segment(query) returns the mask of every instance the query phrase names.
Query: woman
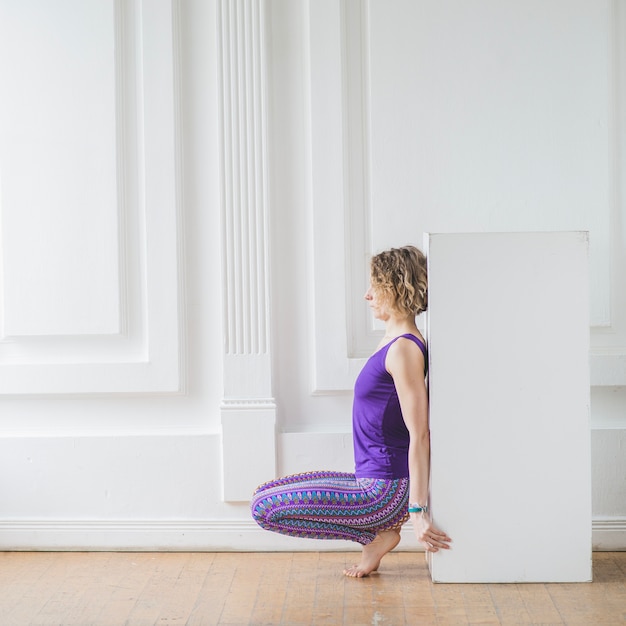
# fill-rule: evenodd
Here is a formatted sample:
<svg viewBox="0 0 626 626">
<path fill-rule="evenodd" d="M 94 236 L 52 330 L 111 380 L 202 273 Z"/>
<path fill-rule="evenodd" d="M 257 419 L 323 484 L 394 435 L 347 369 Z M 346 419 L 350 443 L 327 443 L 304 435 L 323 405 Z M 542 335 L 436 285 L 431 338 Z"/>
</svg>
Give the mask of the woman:
<svg viewBox="0 0 626 626">
<path fill-rule="evenodd" d="M 416 247 L 406 246 L 380 253 L 372 258 L 369 288 L 365 295 L 374 316 L 385 323 L 385 334 L 377 350 L 366 363 L 355 383 L 353 411 L 353 430 L 355 474 L 321 471 L 285 477 L 263 484 L 255 491 L 251 507 L 255 519 L 262 528 L 293 536 L 326 539 L 350 539 L 363 545 L 360 563 L 343 571 L 349 577 L 363 577 L 378 569 L 381 559 L 399 543 L 401 525 L 411 516 L 418 541 L 430 552 L 449 548 L 450 538 L 432 524 L 427 504 L 430 460 L 430 445 L 428 419 L 428 397 L 425 379 L 427 371 L 427 353 L 424 340 L 415 323 L 415 316 L 427 309 L 427 273 L 425 257 Z"/>
</svg>

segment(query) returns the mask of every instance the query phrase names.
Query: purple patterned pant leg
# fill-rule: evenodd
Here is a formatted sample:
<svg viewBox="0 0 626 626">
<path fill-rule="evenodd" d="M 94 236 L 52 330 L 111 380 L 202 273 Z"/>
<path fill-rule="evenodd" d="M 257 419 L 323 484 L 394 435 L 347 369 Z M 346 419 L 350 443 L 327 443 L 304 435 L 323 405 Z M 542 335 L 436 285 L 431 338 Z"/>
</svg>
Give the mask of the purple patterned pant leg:
<svg viewBox="0 0 626 626">
<path fill-rule="evenodd" d="M 400 527 L 408 518 L 407 506 L 408 500 L 408 478 L 397 479 L 355 478 L 354 474 L 325 471 L 315 471 L 283 477 L 263 484 L 254 493 L 251 505 L 252 516 L 262 528 L 290 536 L 320 539 L 342 539 L 354 541 L 364 545 L 370 543 L 380 531 Z"/>
</svg>

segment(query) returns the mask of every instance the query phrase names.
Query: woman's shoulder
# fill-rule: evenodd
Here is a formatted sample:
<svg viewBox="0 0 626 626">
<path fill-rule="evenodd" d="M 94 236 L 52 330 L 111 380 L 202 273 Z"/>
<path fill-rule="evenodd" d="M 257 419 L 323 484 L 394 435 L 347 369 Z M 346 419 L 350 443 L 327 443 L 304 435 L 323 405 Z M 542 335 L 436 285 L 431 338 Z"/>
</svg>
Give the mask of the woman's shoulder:
<svg viewBox="0 0 626 626">
<path fill-rule="evenodd" d="M 427 350 L 426 343 L 424 339 L 421 334 L 411 333 L 406 333 L 397 337 L 394 343 L 397 344 L 400 349 L 405 349 L 412 350 L 414 346 L 418 347 L 423 354 Z"/>
<path fill-rule="evenodd" d="M 423 371 L 425 376 L 428 369 L 428 364 L 427 351 L 425 346 L 419 338 L 412 334 L 408 336 L 404 335 L 397 338 L 388 351 L 385 361 L 385 370 L 395 379 L 413 379 L 417 372 Z"/>
<path fill-rule="evenodd" d="M 387 359 L 393 361 L 414 363 L 418 361 L 425 361 L 427 350 L 424 340 L 420 337 L 412 333 L 407 333 L 397 337 L 390 345 L 387 354 Z"/>
</svg>

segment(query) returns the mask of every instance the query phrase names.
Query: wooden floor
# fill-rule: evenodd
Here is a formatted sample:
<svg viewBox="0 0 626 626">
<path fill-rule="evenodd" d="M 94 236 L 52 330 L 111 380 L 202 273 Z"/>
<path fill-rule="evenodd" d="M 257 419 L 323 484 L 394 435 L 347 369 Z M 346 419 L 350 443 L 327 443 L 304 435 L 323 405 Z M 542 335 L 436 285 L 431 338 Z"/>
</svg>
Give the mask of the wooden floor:
<svg viewBox="0 0 626 626">
<path fill-rule="evenodd" d="M 51 625 L 257 625 L 337 625 L 508 624 L 582 624 L 586 626 L 626 624 L 626 553 L 594 553 L 594 583 L 585 584 L 514 584 L 432 585 L 421 553 L 390 553 L 375 576 L 359 580 L 345 578 L 341 573 L 344 566 L 353 563 L 356 553 L 0 553 L 0 626 Z"/>
</svg>

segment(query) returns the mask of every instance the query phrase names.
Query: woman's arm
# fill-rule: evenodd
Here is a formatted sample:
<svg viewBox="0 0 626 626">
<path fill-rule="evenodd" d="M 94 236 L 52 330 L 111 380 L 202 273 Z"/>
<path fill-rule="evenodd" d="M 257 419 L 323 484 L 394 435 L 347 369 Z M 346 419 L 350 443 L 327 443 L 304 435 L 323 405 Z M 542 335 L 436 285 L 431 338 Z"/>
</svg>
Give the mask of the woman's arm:
<svg viewBox="0 0 626 626">
<path fill-rule="evenodd" d="M 409 503 L 428 504 L 430 461 L 430 438 L 428 412 L 428 398 L 424 374 L 425 367 L 423 354 L 417 345 L 409 339 L 399 338 L 389 349 L 386 360 L 387 370 L 393 378 L 405 423 L 410 436 L 408 457 L 410 485 Z M 435 552 L 442 548 L 449 548 L 450 538 L 432 524 L 430 513 L 410 513 L 418 541 L 423 544 L 426 550 Z"/>
</svg>

